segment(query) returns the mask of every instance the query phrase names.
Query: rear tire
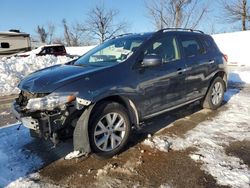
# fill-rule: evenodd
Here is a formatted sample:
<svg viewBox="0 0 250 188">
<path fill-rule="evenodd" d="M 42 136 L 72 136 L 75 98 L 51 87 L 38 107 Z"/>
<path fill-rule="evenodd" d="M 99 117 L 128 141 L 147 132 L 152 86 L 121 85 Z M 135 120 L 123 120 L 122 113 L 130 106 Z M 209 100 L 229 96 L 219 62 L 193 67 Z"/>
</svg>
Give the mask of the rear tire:
<svg viewBox="0 0 250 188">
<path fill-rule="evenodd" d="M 221 106 L 224 96 L 225 88 L 225 84 L 222 78 L 220 77 L 216 77 L 213 81 L 202 103 L 202 107 L 205 108 L 215 110 L 219 107 Z"/>
<path fill-rule="evenodd" d="M 89 132 L 90 145 L 95 158 L 104 159 L 109 158 L 121 152 L 125 145 L 127 144 L 131 130 L 131 124 L 129 119 L 127 110 L 119 103 L 111 102 L 104 102 L 97 106 L 96 106 L 94 110 L 90 119 Z"/>
</svg>

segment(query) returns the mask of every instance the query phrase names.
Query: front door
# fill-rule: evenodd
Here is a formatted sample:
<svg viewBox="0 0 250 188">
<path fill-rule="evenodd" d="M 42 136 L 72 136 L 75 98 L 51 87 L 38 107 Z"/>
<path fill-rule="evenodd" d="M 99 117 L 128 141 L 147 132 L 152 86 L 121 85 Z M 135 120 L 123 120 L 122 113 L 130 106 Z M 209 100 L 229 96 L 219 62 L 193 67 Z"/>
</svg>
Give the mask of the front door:
<svg viewBox="0 0 250 188">
<path fill-rule="evenodd" d="M 144 52 L 144 56 L 154 54 L 158 55 L 162 57 L 163 64 L 159 66 L 142 68 L 138 68 L 137 72 L 138 78 L 140 98 L 139 108 L 141 112 L 142 117 L 149 116 L 159 112 L 177 105 L 183 102 L 183 97 L 184 99 L 186 94 L 185 87 L 185 70 L 185 64 L 180 56 L 179 49 L 177 43 L 176 37 L 173 35 L 166 35 L 161 37 L 160 37 L 151 43 Z"/>
</svg>

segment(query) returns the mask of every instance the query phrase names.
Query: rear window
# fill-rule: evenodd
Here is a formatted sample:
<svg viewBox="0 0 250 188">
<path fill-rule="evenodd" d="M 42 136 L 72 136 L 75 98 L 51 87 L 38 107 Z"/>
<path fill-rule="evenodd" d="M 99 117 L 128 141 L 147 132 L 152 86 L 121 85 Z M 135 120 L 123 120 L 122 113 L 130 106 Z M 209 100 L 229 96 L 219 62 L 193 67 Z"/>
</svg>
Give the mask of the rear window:
<svg viewBox="0 0 250 188">
<path fill-rule="evenodd" d="M 202 37 L 201 39 L 203 42 L 206 49 L 206 51 L 211 52 L 215 52 L 219 50 L 217 46 L 211 37 L 207 36 Z"/>
<path fill-rule="evenodd" d="M 204 54 L 206 53 L 205 49 L 200 42 L 199 39 L 193 36 L 181 36 L 180 39 L 181 39 L 181 43 L 182 47 L 184 50 L 184 52 L 187 57 L 191 57 L 199 55 Z"/>
</svg>

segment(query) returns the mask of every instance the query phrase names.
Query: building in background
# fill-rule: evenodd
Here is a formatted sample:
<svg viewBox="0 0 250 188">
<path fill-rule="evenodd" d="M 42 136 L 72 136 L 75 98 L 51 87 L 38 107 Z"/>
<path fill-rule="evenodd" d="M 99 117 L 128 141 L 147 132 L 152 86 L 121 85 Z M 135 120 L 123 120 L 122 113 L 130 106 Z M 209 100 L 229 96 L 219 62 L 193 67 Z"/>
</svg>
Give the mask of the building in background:
<svg viewBox="0 0 250 188">
<path fill-rule="evenodd" d="M 21 32 L 18 30 L 10 30 L 7 32 L 0 32 L 0 57 L 10 56 L 11 55 L 22 52 L 30 51 L 31 49 L 31 44 L 30 35 L 26 33 Z"/>
</svg>

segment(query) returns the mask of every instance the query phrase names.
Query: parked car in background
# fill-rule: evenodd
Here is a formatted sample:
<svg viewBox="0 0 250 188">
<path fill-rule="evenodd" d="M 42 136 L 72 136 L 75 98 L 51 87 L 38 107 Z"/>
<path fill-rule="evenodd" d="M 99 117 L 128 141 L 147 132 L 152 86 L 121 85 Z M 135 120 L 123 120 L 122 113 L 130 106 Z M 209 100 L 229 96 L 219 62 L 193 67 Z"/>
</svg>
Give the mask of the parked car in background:
<svg viewBox="0 0 250 188">
<path fill-rule="evenodd" d="M 48 55 L 61 56 L 67 55 L 67 53 L 64 45 L 60 44 L 49 44 L 51 45 L 46 45 L 39 47 L 36 49 L 28 52 L 22 53 L 17 54 L 18 57 L 26 57 L 30 55 L 34 54 L 38 56 Z"/>
<path fill-rule="evenodd" d="M 227 87 L 227 80 L 226 59 L 217 46 L 211 36 L 197 30 L 177 29 L 163 29 L 156 32 L 148 33 L 123 35 L 106 41 L 79 58 L 63 65 L 58 65 L 37 71 L 23 79 L 18 86 L 21 91 L 13 106 L 13 112 L 18 119 L 22 121 L 24 126 L 28 127 L 33 135 L 37 133 L 40 137 L 51 138 L 54 143 L 64 136 L 73 136 L 74 149 L 83 153 L 93 152 L 96 156 L 105 158 L 110 157 L 122 151 L 130 137 L 132 128 L 140 129 L 143 121 L 147 119 L 199 100 L 203 107 L 215 110 L 222 104 L 224 93 Z"/>
</svg>

